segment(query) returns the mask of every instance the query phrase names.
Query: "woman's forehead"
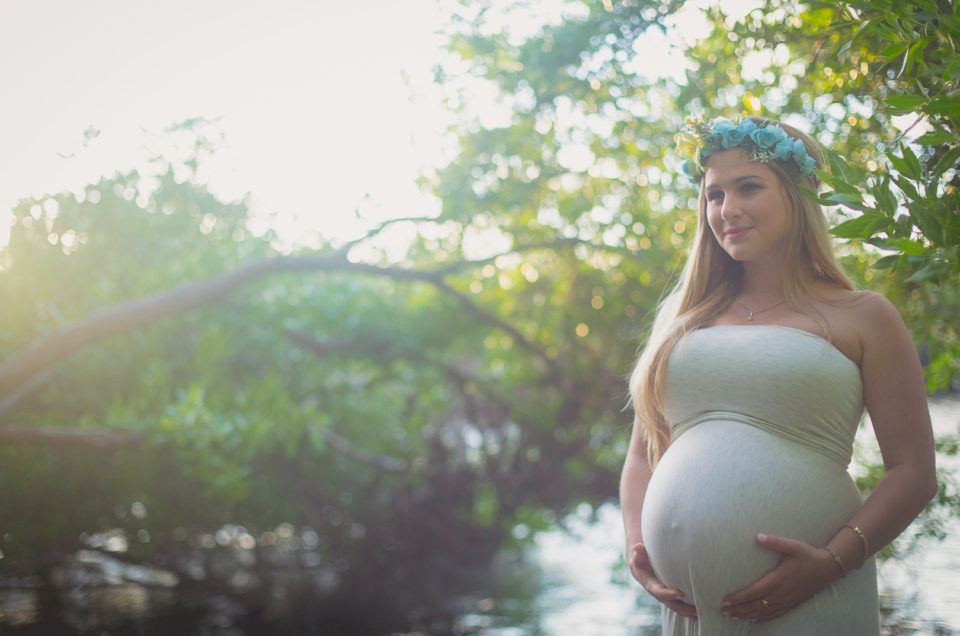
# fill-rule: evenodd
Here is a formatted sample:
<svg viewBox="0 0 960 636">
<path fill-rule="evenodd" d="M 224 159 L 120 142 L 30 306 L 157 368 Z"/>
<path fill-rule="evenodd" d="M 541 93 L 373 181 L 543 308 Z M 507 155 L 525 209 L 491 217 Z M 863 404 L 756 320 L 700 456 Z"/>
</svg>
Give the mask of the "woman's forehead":
<svg viewBox="0 0 960 636">
<path fill-rule="evenodd" d="M 753 176 L 766 179 L 777 178 L 776 173 L 767 165 L 759 161 L 751 161 L 747 155 L 736 148 L 715 153 L 708 159 L 705 172 L 705 186 L 719 185 L 746 177 Z"/>
</svg>

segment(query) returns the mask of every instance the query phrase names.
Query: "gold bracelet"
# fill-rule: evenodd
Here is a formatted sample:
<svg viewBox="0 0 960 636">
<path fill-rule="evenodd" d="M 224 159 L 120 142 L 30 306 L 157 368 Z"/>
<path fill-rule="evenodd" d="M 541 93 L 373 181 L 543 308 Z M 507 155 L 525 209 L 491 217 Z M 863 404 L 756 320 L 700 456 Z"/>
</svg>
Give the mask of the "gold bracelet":
<svg viewBox="0 0 960 636">
<path fill-rule="evenodd" d="M 840 558 L 837 553 L 825 545 L 824 548 L 832 557 L 834 561 L 839 567 L 841 572 L 841 576 L 844 577 L 846 576 L 847 570 L 845 566 Z"/>
<path fill-rule="evenodd" d="M 869 545 L 867 539 L 862 531 L 855 525 L 848 523 L 843 526 L 850 529 L 857 533 L 863 545 L 863 559 L 864 563 L 867 560 L 869 552 Z"/>
</svg>

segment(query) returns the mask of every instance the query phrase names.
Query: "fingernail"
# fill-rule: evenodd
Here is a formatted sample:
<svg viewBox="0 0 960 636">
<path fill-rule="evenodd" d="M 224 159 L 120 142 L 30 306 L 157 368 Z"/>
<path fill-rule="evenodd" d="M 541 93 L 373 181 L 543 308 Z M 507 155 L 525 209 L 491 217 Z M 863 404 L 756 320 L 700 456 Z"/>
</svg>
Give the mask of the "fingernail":
<svg viewBox="0 0 960 636">
<path fill-rule="evenodd" d="M 767 541 L 768 537 L 766 534 L 762 533 L 758 533 L 757 538 L 760 542 L 764 542 Z"/>
<path fill-rule="evenodd" d="M 727 601 L 723 601 L 721 604 L 721 607 L 726 607 L 731 605 L 731 603 Z"/>
<path fill-rule="evenodd" d="M 740 617 L 738 616 L 733 616 L 732 615 L 731 620 L 736 621 L 740 620 Z"/>
</svg>

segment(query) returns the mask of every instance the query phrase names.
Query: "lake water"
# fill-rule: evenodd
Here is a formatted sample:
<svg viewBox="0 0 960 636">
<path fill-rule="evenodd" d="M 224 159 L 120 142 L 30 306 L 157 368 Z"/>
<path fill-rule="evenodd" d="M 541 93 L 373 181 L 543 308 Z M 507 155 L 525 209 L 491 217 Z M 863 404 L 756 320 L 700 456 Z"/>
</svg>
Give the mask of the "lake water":
<svg viewBox="0 0 960 636">
<path fill-rule="evenodd" d="M 568 520 L 568 530 L 543 533 L 520 562 L 504 567 L 503 588 L 492 591 L 490 597 L 475 599 L 476 610 L 462 619 L 462 630 L 482 636 L 547 636 L 573 634 L 580 636 L 651 636 L 660 634 L 659 604 L 632 581 L 623 559 L 624 540 L 619 510 L 615 505 L 605 505 L 595 511 L 596 522 L 589 522 L 594 511 L 585 505 Z M 960 635 L 960 521 L 953 519 L 949 524 L 949 536 L 943 541 L 925 540 L 904 560 L 889 560 L 879 565 L 879 581 L 884 619 L 884 635 Z M 960 398 L 932 400 L 931 409 L 937 439 L 960 432 Z M 872 457 L 878 452 L 868 425 L 858 436 L 858 457 Z M 960 480 L 960 458 L 939 458 L 939 467 Z"/>
<path fill-rule="evenodd" d="M 610 503 L 595 510 L 585 504 L 566 520 L 566 529 L 538 534 L 532 547 L 518 556 L 506 556 L 495 565 L 496 576 L 483 592 L 463 599 L 451 630 L 449 614 L 436 630 L 429 627 L 410 635 L 452 634 L 470 636 L 660 636 L 660 606 L 632 580 L 623 560 L 624 541 L 619 509 Z M 88 588 L 97 595 L 65 599 L 76 606 L 73 624 L 84 624 L 76 633 L 129 633 L 110 631 L 118 621 L 128 620 L 138 634 L 185 633 L 183 625 L 193 625 L 190 633 L 235 636 L 244 633 L 234 626 L 244 608 L 213 603 L 198 615 L 171 615 L 180 622 L 176 629 L 164 627 L 155 610 L 176 604 L 170 573 L 127 564 L 96 552 L 81 550 L 68 574 L 80 576 L 96 565 L 97 586 L 86 580 L 73 583 L 77 590 Z M 886 560 L 879 569 L 884 635 L 960 635 L 960 520 L 951 519 L 945 541 L 927 540 L 906 558 Z M 41 607 L 35 591 L 30 586 L 0 590 L 0 633 L 18 624 L 26 628 L 36 625 Z M 960 433 L 960 398 L 933 400 L 931 410 L 938 440 Z M 868 426 L 858 436 L 857 456 L 870 459 L 878 452 Z M 960 457 L 940 458 L 939 465 L 947 475 L 960 480 Z M 29 633 L 66 633 L 35 630 Z"/>
</svg>

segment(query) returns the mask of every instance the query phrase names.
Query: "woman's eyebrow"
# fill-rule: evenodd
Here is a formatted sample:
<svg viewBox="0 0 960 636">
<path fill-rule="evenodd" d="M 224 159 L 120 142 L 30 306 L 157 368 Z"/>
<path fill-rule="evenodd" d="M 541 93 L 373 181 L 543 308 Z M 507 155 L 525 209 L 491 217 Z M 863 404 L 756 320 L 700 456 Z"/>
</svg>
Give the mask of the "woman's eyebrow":
<svg viewBox="0 0 960 636">
<path fill-rule="evenodd" d="M 748 174 L 736 178 L 731 181 L 731 185 L 736 185 L 746 180 L 754 178 L 762 180 L 764 178 L 760 175 L 752 174 Z M 706 190 L 716 189 L 722 185 L 714 182 L 706 185 Z"/>
</svg>

